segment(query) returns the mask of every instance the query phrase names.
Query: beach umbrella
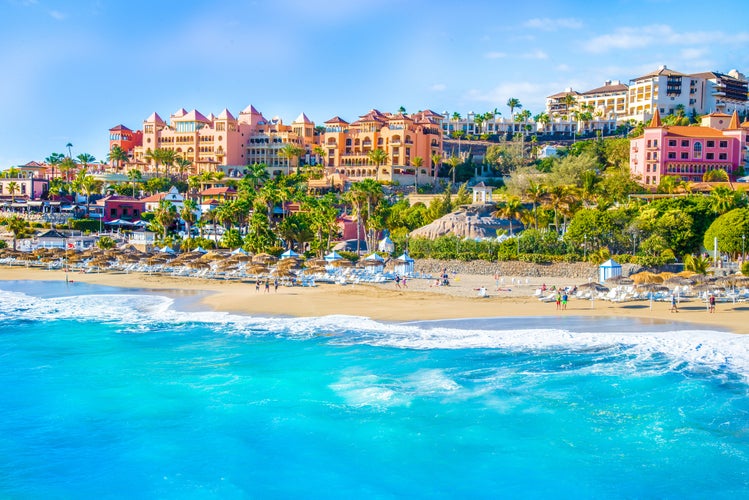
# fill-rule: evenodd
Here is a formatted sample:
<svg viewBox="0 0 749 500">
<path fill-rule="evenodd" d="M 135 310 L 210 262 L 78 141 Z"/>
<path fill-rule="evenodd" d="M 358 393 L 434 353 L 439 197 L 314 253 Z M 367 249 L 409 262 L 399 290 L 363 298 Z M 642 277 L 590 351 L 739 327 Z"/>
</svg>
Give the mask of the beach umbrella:
<svg viewBox="0 0 749 500">
<path fill-rule="evenodd" d="M 210 264 L 207 262 L 200 260 L 194 260 L 189 262 L 188 263 L 187 261 L 186 266 L 191 269 L 197 269 L 199 270 L 206 269 L 210 268 Z"/>
<path fill-rule="evenodd" d="M 274 256 L 267 253 L 262 253 L 255 255 L 253 258 L 253 263 L 257 263 L 265 264 L 277 262 L 278 258 Z"/>
<path fill-rule="evenodd" d="M 264 265 L 260 264 L 254 264 L 250 267 L 245 271 L 249 274 L 258 275 L 266 274 L 268 271 L 268 267 Z"/>
<path fill-rule="evenodd" d="M 210 262 L 225 259 L 226 255 L 217 251 L 211 251 L 207 253 L 206 253 L 200 257 L 200 260 Z"/>
<path fill-rule="evenodd" d="M 323 267 L 327 265 L 327 261 L 324 260 L 326 259 L 317 258 L 313 258 L 315 259 L 310 259 L 304 262 L 305 267 Z"/>
<path fill-rule="evenodd" d="M 644 291 L 652 293 L 665 292 L 669 292 L 670 290 L 668 287 L 658 283 L 643 283 L 637 285 L 637 290 Z"/>
<path fill-rule="evenodd" d="M 301 255 L 291 249 L 289 249 L 281 254 L 280 259 L 282 260 L 292 258 L 297 258 Z"/>
<path fill-rule="evenodd" d="M 49 249 L 44 247 L 40 247 L 32 251 L 32 255 L 36 256 L 37 257 L 44 257 L 50 255 L 51 253 Z"/>
<path fill-rule="evenodd" d="M 605 286 L 595 282 L 589 282 L 577 286 L 578 290 L 590 290 L 594 292 L 604 293 L 609 291 L 609 288 Z"/>
<path fill-rule="evenodd" d="M 686 286 L 694 284 L 694 282 L 688 278 L 676 274 L 670 277 L 664 281 L 664 285 L 675 286 Z"/>
<path fill-rule="evenodd" d="M 272 270 L 271 269 L 270 275 L 277 277 L 289 277 L 293 275 L 294 273 L 289 269 L 280 268 L 276 268 Z"/>
<path fill-rule="evenodd" d="M 645 271 L 639 273 L 631 275 L 630 277 L 636 285 L 637 284 L 658 283 L 662 283 L 663 279 L 658 275 L 654 273 Z"/>
<path fill-rule="evenodd" d="M 622 275 L 617 275 L 609 278 L 604 281 L 608 284 L 619 285 L 631 285 L 635 282 L 629 277 L 626 277 Z"/>
<path fill-rule="evenodd" d="M 341 260 L 336 260 L 331 262 L 330 265 L 341 268 L 348 267 L 353 267 L 353 263 L 349 260 L 345 259 L 339 259 Z"/>
</svg>

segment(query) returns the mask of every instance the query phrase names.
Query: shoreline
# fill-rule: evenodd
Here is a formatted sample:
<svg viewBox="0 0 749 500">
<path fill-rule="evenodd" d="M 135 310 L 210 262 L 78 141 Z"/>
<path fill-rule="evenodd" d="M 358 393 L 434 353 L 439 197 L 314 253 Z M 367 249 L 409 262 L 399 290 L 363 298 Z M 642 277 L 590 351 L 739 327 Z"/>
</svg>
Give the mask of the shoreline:
<svg viewBox="0 0 749 500">
<path fill-rule="evenodd" d="M 374 320 L 395 322 L 503 317 L 551 317 L 576 316 L 636 318 L 683 325 L 685 329 L 695 327 L 749 334 L 749 325 L 746 320 L 749 303 L 718 303 L 716 314 L 709 314 L 704 304 L 697 300 L 681 302 L 678 313 L 671 313 L 669 302 L 653 302 L 641 301 L 617 303 L 571 299 L 566 311 L 557 311 L 554 303 L 542 302 L 532 295 L 542 279 L 531 280 L 506 278 L 501 291 L 496 291 L 492 276 L 476 275 L 462 275 L 454 278 L 448 287 L 432 287 L 429 280 L 408 280 L 407 289 L 397 289 L 393 283 L 336 285 L 320 284 L 315 287 L 279 287 L 278 291 L 256 292 L 254 282 L 229 281 L 135 273 L 87 273 L 67 272 L 69 281 L 152 291 L 172 291 L 179 301 L 179 295 L 190 295 L 198 300 L 188 300 L 185 307 L 192 309 L 203 307 L 216 311 L 267 316 L 310 317 L 345 315 L 366 317 Z M 21 280 L 54 281 L 67 279 L 65 271 L 20 267 L 0 267 L 0 281 Z M 575 285 L 569 279 L 544 278 L 543 282 L 550 286 Z M 475 290 L 483 286 L 489 290 L 489 297 L 479 298 Z"/>
</svg>

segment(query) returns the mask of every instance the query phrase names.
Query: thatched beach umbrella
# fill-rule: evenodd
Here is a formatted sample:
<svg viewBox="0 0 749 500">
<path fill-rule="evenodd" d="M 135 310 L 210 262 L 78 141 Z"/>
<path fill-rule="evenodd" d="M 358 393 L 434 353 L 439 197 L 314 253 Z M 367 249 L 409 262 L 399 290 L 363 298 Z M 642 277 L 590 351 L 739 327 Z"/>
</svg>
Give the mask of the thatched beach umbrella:
<svg viewBox="0 0 749 500">
<path fill-rule="evenodd" d="M 631 275 L 630 277 L 633 281 L 636 284 L 663 283 L 663 278 L 657 274 L 648 271 L 644 271 L 639 273 Z"/>
<path fill-rule="evenodd" d="M 670 290 L 668 287 L 658 283 L 643 283 L 637 285 L 638 291 L 643 291 L 652 293 L 665 292 L 669 292 Z"/>
<path fill-rule="evenodd" d="M 619 285 L 632 285 L 634 282 L 632 278 L 621 275 L 617 275 L 609 278 L 604 281 L 608 284 Z"/>
<path fill-rule="evenodd" d="M 267 253 L 261 253 L 254 256 L 252 260 L 254 264 L 255 263 L 266 264 L 278 262 L 278 258 L 274 256 Z"/>
<path fill-rule="evenodd" d="M 577 286 L 578 290 L 590 290 L 594 292 L 603 293 L 608 292 L 609 288 L 605 286 L 595 282 L 589 282 Z"/>
<path fill-rule="evenodd" d="M 201 270 L 210 268 L 210 264 L 207 262 L 200 260 L 194 260 L 189 262 L 188 263 L 187 261 L 186 266 L 191 269 Z"/>
<path fill-rule="evenodd" d="M 268 272 L 268 267 L 264 265 L 260 264 L 254 264 L 245 270 L 249 274 L 256 275 L 260 275 L 267 274 Z"/>
</svg>

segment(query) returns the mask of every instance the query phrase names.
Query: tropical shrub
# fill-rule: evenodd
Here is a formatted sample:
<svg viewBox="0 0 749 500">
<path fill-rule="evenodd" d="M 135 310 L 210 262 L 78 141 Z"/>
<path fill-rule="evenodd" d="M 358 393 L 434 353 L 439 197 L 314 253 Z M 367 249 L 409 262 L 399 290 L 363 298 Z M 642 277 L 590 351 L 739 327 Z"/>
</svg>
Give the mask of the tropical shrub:
<svg viewBox="0 0 749 500">
<path fill-rule="evenodd" d="M 705 233 L 703 240 L 703 244 L 705 248 L 712 249 L 714 245 L 714 238 L 718 238 L 718 250 L 725 253 L 736 254 L 741 253 L 743 246 L 746 250 L 746 239 L 741 236 L 749 236 L 749 208 L 737 208 L 726 213 L 717 218 L 710 226 Z"/>
</svg>

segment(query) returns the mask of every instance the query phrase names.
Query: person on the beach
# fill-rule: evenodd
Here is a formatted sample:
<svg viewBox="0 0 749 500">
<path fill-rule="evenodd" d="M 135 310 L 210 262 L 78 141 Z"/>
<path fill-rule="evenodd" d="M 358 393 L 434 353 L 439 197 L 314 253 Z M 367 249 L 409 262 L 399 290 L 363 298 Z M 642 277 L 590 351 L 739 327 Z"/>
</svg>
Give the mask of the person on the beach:
<svg viewBox="0 0 749 500">
<path fill-rule="evenodd" d="M 256 294 L 260 292 L 260 281 L 261 280 L 257 279 L 255 285 Z"/>
<path fill-rule="evenodd" d="M 559 310 L 561 309 L 561 293 L 559 292 L 557 292 L 555 297 L 556 303 L 556 309 Z"/>
<path fill-rule="evenodd" d="M 673 313 L 674 312 L 678 313 L 678 307 L 677 303 L 676 296 L 675 294 L 672 294 L 671 299 L 671 307 L 670 311 Z"/>
<path fill-rule="evenodd" d="M 710 313 L 714 313 L 715 312 L 716 300 L 714 295 L 712 293 L 709 297 L 708 301 L 709 307 L 709 311 Z"/>
<path fill-rule="evenodd" d="M 403 288 L 407 288 L 407 279 L 404 275 L 404 277 L 402 277 L 401 283 Z"/>
<path fill-rule="evenodd" d="M 394 279 L 395 284 L 396 288 L 401 288 L 400 283 L 401 279 L 399 275 L 396 275 Z"/>
<path fill-rule="evenodd" d="M 495 272 L 494 275 L 495 285 L 495 287 L 499 292 L 500 278 L 499 274 Z"/>
<path fill-rule="evenodd" d="M 264 285 L 265 293 L 269 293 L 270 283 L 269 279 L 266 279 Z"/>
<path fill-rule="evenodd" d="M 279 284 L 279 282 L 277 278 L 275 279 L 274 280 L 274 292 L 277 292 Z"/>
<path fill-rule="evenodd" d="M 561 298 L 562 304 L 562 309 L 565 310 L 567 309 L 568 296 L 566 290 L 562 295 L 562 300 Z"/>
</svg>

